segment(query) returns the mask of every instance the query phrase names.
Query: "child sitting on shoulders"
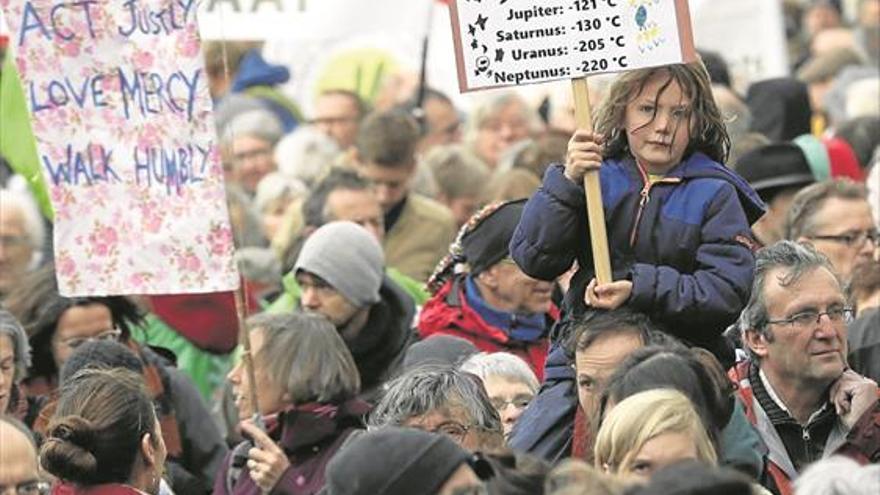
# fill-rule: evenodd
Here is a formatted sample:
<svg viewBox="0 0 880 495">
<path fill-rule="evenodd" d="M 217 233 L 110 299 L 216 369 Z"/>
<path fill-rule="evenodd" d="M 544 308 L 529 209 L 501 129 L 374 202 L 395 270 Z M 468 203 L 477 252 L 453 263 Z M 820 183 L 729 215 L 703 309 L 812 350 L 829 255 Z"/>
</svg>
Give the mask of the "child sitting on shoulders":
<svg viewBox="0 0 880 495">
<path fill-rule="evenodd" d="M 577 130 L 569 142 L 566 163 L 553 165 L 546 171 L 541 188 L 530 198 L 510 245 L 511 255 L 525 273 L 536 278 L 551 281 L 579 263 L 563 306 L 565 322 L 581 316 L 588 308 L 613 309 L 625 304 L 647 315 L 684 341 L 711 350 L 723 363 L 732 364 L 733 354 L 721 333 L 735 321 L 748 300 L 753 276 L 755 242 L 750 226 L 764 214 L 764 205 L 748 183 L 723 165 L 730 145 L 724 120 L 713 98 L 709 78 L 701 62 L 629 71 L 617 77 L 598 113 L 595 132 Z M 614 282 L 598 284 L 595 279 L 582 179 L 588 170 L 599 170 Z"/>
</svg>

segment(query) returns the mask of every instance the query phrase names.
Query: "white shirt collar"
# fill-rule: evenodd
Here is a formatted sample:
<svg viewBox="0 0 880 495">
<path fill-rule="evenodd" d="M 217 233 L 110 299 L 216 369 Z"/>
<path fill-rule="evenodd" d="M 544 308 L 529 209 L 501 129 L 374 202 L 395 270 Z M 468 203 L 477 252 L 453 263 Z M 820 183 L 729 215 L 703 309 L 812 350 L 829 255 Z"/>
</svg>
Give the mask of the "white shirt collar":
<svg viewBox="0 0 880 495">
<path fill-rule="evenodd" d="M 759 376 L 765 389 L 772 400 L 784 411 L 793 418 L 792 413 L 775 391 L 764 373 L 763 369 L 759 368 Z M 822 406 L 811 414 L 806 424 L 808 425 L 820 414 L 827 408 L 827 402 L 823 402 Z"/>
</svg>

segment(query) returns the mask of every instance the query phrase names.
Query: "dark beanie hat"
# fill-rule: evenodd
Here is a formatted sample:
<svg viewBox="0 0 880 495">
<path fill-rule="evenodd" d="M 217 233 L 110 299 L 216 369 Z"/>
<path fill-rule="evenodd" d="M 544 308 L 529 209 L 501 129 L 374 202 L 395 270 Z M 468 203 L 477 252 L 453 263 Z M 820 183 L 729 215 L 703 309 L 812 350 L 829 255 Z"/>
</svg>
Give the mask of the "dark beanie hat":
<svg viewBox="0 0 880 495">
<path fill-rule="evenodd" d="M 470 454 L 444 435 L 433 434 L 414 429 L 388 427 L 362 434 L 333 457 L 326 470 L 326 495 L 390 495 L 435 494 L 453 473 L 470 459 Z"/>
<path fill-rule="evenodd" d="M 403 369 L 407 370 L 425 365 L 442 365 L 457 366 L 469 357 L 479 351 L 475 345 L 467 340 L 456 336 L 440 334 L 435 334 L 419 342 L 413 344 L 407 349 L 403 364 Z"/>
<path fill-rule="evenodd" d="M 736 172 L 743 177 L 762 198 L 766 200 L 765 195 L 768 191 L 784 187 L 808 185 L 816 181 L 804 153 L 800 147 L 791 143 L 774 143 L 757 148 L 743 155 L 735 165 Z"/>
<path fill-rule="evenodd" d="M 519 200 L 504 203 L 479 222 L 471 231 L 464 235 L 461 242 L 463 255 L 470 269 L 470 273 L 474 275 L 478 274 L 499 262 L 509 255 L 509 245 L 523 212 L 525 200 Z"/>
</svg>

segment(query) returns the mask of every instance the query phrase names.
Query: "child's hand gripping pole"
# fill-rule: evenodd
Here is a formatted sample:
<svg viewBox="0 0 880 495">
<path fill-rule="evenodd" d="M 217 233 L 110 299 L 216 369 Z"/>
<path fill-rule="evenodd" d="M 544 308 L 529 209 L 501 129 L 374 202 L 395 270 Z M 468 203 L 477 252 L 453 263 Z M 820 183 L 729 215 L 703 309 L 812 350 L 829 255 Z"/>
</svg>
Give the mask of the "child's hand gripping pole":
<svg viewBox="0 0 880 495">
<path fill-rule="evenodd" d="M 612 282 L 612 276 L 601 192 L 599 170 L 589 170 L 584 177 L 584 185 L 588 220 L 595 274 L 599 285 Z M 571 80 L 575 106 L 575 120 L 578 128 L 592 131 L 593 127 L 586 77 Z"/>
</svg>

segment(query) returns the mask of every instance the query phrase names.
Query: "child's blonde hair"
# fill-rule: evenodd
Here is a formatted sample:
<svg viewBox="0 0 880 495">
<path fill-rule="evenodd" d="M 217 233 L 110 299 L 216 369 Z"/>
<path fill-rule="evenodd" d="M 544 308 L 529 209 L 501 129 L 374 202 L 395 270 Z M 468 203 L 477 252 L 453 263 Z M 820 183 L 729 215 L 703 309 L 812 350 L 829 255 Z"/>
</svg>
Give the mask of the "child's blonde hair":
<svg viewBox="0 0 880 495">
<path fill-rule="evenodd" d="M 718 163 L 725 163 L 730 146 L 730 140 L 723 117 L 715 102 L 712 92 L 710 79 L 702 62 L 699 61 L 687 64 L 676 64 L 630 71 L 622 74 L 613 82 L 597 113 L 595 124 L 595 130 L 606 138 L 605 157 L 620 159 L 630 152 L 626 134 L 623 128 L 627 104 L 639 95 L 648 81 L 657 74 L 669 76 L 657 96 L 663 93 L 673 81 L 679 85 L 685 95 L 691 100 L 690 141 L 684 155 L 686 157 L 696 151 L 702 152 Z"/>
<path fill-rule="evenodd" d="M 604 420 L 599 430 L 594 448 L 595 465 L 600 468 L 606 465 L 611 473 L 626 472 L 637 454 L 649 440 L 666 433 L 683 433 L 694 440 L 697 452 L 697 460 L 713 465 L 717 464 L 717 454 L 704 425 L 698 414 L 688 398 L 680 392 L 669 389 L 656 389 L 635 394 L 622 401 L 611 410 Z"/>
</svg>

